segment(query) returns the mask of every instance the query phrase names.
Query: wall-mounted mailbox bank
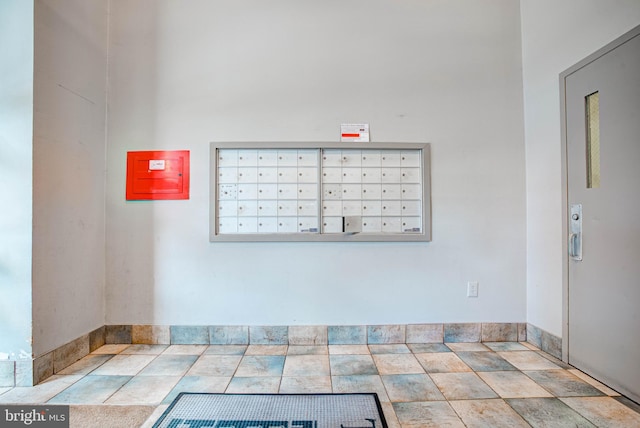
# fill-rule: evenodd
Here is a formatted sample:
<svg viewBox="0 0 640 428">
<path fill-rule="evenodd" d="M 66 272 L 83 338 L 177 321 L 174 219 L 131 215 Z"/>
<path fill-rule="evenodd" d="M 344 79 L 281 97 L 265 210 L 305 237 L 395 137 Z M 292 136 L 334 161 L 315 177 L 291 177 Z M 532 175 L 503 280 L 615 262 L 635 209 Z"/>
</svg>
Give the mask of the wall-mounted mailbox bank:
<svg viewBox="0 0 640 428">
<path fill-rule="evenodd" d="M 174 200 L 189 199 L 189 151 L 136 151 L 127 153 L 126 200 Z"/>
<path fill-rule="evenodd" d="M 213 143 L 211 147 L 211 241 L 431 241 L 429 144 L 391 143 L 290 143 Z"/>
</svg>

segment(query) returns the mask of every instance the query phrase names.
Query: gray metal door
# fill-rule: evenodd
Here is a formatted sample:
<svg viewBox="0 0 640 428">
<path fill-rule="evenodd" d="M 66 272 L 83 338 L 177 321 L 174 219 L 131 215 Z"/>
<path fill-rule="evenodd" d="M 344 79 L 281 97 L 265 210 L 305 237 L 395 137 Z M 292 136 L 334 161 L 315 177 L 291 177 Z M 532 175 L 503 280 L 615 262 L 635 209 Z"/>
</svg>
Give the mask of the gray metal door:
<svg viewBox="0 0 640 428">
<path fill-rule="evenodd" d="M 569 252 L 568 309 L 568 362 L 637 402 L 640 399 L 640 26 L 561 75 L 565 91 L 564 101 L 567 159 Z"/>
</svg>

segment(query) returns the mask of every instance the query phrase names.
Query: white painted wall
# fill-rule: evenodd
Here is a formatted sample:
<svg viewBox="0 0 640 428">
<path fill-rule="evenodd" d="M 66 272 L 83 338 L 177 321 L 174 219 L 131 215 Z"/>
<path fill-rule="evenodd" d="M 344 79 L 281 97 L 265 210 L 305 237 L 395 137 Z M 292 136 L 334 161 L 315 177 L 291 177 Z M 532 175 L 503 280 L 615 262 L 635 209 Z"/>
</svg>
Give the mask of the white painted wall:
<svg viewBox="0 0 640 428">
<path fill-rule="evenodd" d="M 4 207 L 0 212 L 0 297 L 0 360 L 10 358 L 31 358 L 31 236 L 32 204 L 31 200 L 32 182 L 33 63 L 34 59 L 33 42 L 33 2 L 22 0 L 2 0 L 0 5 L 0 198 Z"/>
<path fill-rule="evenodd" d="M 562 336 L 562 330 L 563 232 L 562 182 L 559 74 L 603 46 L 640 24 L 640 3 L 636 0 L 565 0 L 561 2 L 550 0 L 521 0 L 522 37 L 527 185 L 527 321 L 557 336 Z"/>
<path fill-rule="evenodd" d="M 107 224 L 106 324 L 369 324 L 435 322 L 522 322 L 526 321 L 525 217 L 525 185 L 519 4 L 511 0 L 473 1 L 427 0 L 273 1 L 247 0 L 189 1 L 149 0 L 111 4 L 106 220 Z M 370 122 L 372 141 L 432 142 L 433 243 L 208 243 L 209 189 L 209 141 L 338 141 L 340 122 Z M 191 150 L 191 197 L 189 201 L 125 202 L 126 151 L 169 149 Z M 480 281 L 480 298 L 466 298 L 466 281 Z"/>
<path fill-rule="evenodd" d="M 35 41 L 33 179 L 33 350 L 36 357 L 104 325 L 105 231 L 104 227 L 105 193 L 105 132 L 108 2 L 104 0 L 36 0 L 35 5 Z"/>
</svg>

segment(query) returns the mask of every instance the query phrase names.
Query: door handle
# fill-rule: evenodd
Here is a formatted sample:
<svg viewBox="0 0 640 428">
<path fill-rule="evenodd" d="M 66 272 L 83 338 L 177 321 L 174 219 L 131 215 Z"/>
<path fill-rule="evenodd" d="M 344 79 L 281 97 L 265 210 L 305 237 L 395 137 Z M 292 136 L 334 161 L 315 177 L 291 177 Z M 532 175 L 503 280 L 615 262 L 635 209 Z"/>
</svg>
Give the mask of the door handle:
<svg viewBox="0 0 640 428">
<path fill-rule="evenodd" d="M 569 236 L 569 256 L 574 260 L 582 260 L 581 256 L 580 251 L 578 251 L 579 246 L 580 234 L 578 233 L 571 233 Z"/>
<path fill-rule="evenodd" d="M 569 236 L 568 245 L 569 255 L 572 260 L 578 261 L 582 261 L 582 204 L 572 204 L 570 208 L 569 229 L 570 233 Z"/>
</svg>

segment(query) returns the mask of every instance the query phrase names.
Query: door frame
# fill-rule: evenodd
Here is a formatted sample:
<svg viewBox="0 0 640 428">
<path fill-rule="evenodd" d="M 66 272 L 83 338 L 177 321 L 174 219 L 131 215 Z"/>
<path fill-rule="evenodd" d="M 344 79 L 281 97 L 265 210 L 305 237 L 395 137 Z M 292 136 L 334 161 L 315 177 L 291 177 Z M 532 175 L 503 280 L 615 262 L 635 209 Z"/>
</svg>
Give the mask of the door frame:
<svg viewBox="0 0 640 428">
<path fill-rule="evenodd" d="M 566 70 L 559 75 L 560 87 L 561 138 L 561 177 L 562 199 L 562 297 L 562 360 L 567 363 L 569 359 L 569 267 L 568 244 L 569 203 L 568 200 L 568 171 L 566 105 L 566 80 L 569 76 L 640 34 L 640 25 L 639 25 L 604 46 Z"/>
</svg>

